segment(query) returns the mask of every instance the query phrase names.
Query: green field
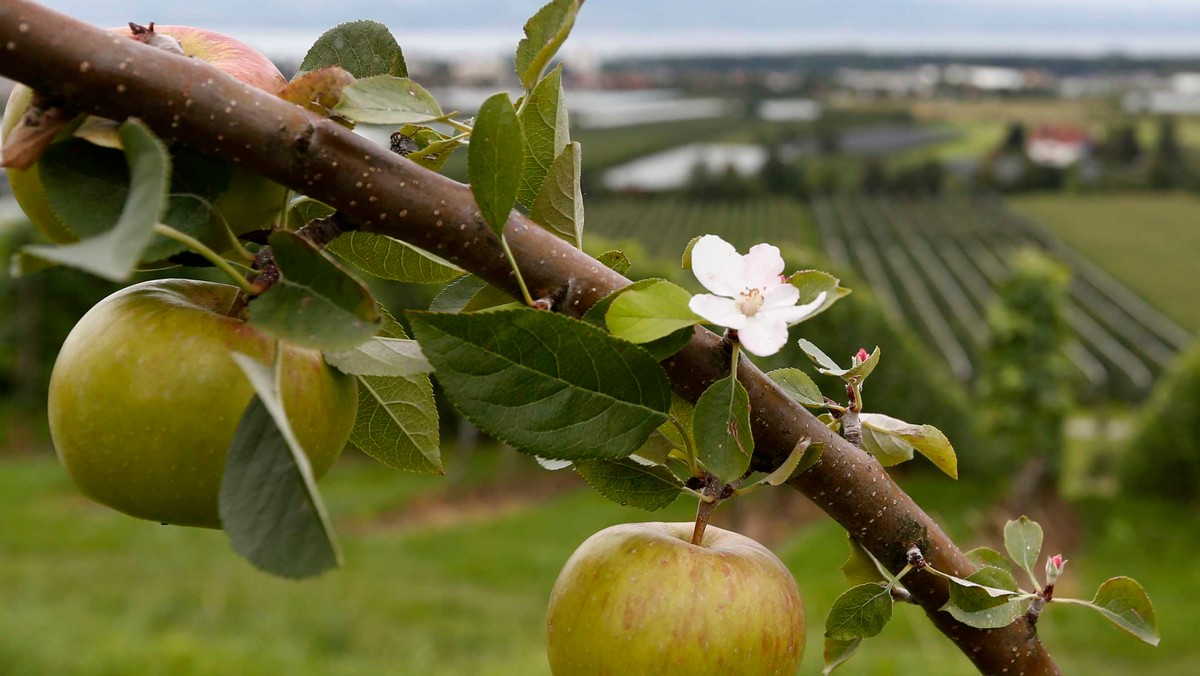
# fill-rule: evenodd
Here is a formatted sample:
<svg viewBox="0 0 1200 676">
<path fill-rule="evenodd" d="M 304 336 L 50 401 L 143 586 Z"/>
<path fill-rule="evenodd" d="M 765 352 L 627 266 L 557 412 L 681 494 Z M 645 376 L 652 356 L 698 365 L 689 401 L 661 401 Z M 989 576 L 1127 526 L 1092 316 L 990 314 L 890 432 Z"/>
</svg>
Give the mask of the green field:
<svg viewBox="0 0 1200 676">
<path fill-rule="evenodd" d="M 783 197 L 764 197 L 726 201 L 707 201 L 684 197 L 647 197 L 620 197 L 592 200 L 587 203 L 587 226 L 589 232 L 608 240 L 635 240 L 651 254 L 676 261 L 691 238 L 705 234 L 719 235 L 743 251 L 757 243 L 768 242 L 781 247 L 787 246 L 814 249 L 817 245 L 817 236 L 806 209 L 796 199 Z"/>
<path fill-rule="evenodd" d="M 1200 305 L 1197 301 L 1196 255 L 1200 252 L 1200 197 L 1189 194 L 1130 193 L 1113 195 L 1039 195 L 1013 199 L 1012 204 L 1042 223 L 1054 233 L 1187 329 L 1200 333 Z"/>
<path fill-rule="evenodd" d="M 80 498 L 52 458 L 0 460 L 0 673 L 18 675 L 217 674 L 471 674 L 529 676 L 547 673 L 543 649 L 543 612 L 556 573 L 577 543 L 607 524 L 655 517 L 607 503 L 584 489 L 571 489 L 521 506 L 494 492 L 444 502 L 442 511 L 428 510 L 429 498 L 449 488 L 447 479 L 406 475 L 353 458 L 337 467 L 322 485 L 345 550 L 345 567 L 312 582 L 285 582 L 256 572 L 231 553 L 219 532 L 157 526 L 109 512 Z M 1066 552 L 1072 563 L 1058 591 L 1071 595 L 1082 581 L 1091 589 L 1110 574 L 1125 573 L 1141 579 L 1156 602 L 1164 642 L 1158 650 L 1141 645 L 1078 607 L 1050 608 L 1038 627 L 1067 673 L 1193 674 L 1200 646 L 1188 639 L 1195 613 L 1191 596 L 1199 586 L 1195 512 L 1162 504 L 1127 502 L 1078 504 L 1083 546 Z M 821 624 L 833 599 L 846 586 L 837 568 L 845 557 L 844 533 L 828 519 L 821 517 L 770 546 L 791 566 L 804 591 L 810 618 L 808 652 L 802 674 L 819 673 Z M 866 643 L 845 674 L 973 674 L 968 664 L 915 608 L 901 607 L 882 635 Z M 908 490 L 966 544 L 980 544 L 968 525 L 983 521 L 990 494 L 978 486 L 926 476 L 907 482 Z M 484 461 L 462 485 L 471 486 L 502 471 Z M 692 511 L 683 499 L 658 518 L 686 519 Z M 426 500 L 420 519 L 405 521 L 405 509 Z M 517 472 L 532 468 L 532 462 L 520 457 Z"/>
</svg>

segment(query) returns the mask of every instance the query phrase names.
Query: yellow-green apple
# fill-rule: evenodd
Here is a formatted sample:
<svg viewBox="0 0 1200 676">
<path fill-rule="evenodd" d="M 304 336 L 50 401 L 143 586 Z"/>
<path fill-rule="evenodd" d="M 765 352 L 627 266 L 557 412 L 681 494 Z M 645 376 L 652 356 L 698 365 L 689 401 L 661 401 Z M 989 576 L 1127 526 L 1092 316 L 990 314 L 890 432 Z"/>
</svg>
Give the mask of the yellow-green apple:
<svg viewBox="0 0 1200 676">
<path fill-rule="evenodd" d="M 218 493 L 228 447 L 255 391 L 231 355 L 234 350 L 269 365 L 274 356 L 276 340 L 229 314 L 239 291 L 231 285 L 188 280 L 160 280 L 138 284 L 114 293 L 91 309 L 72 330 L 59 353 L 51 376 L 48 407 L 50 428 L 57 453 L 77 487 L 91 499 L 127 514 L 164 523 L 219 528 Z M 330 468 L 347 442 L 357 410 L 357 387 L 354 379 L 326 366 L 319 351 L 284 345 L 282 359 L 281 395 L 288 419 L 318 478 Z"/>
<path fill-rule="evenodd" d="M 547 624 L 549 666 L 554 676 L 681 674 L 689 675 L 770 674 L 795 675 L 804 653 L 806 624 L 803 603 L 794 577 L 776 556 L 753 539 L 709 525 L 699 546 L 691 543 L 693 523 L 641 523 L 612 526 L 590 537 L 571 556 L 559 576 L 551 594 Z"/>
<path fill-rule="evenodd" d="M 228 224 L 235 235 L 268 227 L 281 209 L 284 198 L 284 188 L 252 172 L 232 164 L 229 187 L 215 202 L 207 233 L 200 239 L 222 251 L 228 248 L 228 238 L 224 233 L 224 222 Z M 149 29 L 157 36 L 168 36 L 178 42 L 183 54 L 209 63 L 245 84 L 274 93 L 286 85 L 286 80 L 270 60 L 243 42 L 216 32 L 184 26 L 153 26 Z M 8 167 L 8 175 L 14 196 L 30 220 L 54 243 L 67 243 L 79 239 L 52 209 L 39 175 L 38 164 L 23 170 Z M 20 122 L 34 95 L 28 87 L 17 85 L 10 95 L 0 127 L 0 139 L 7 139 Z M 56 142 L 70 137 L 83 121 L 82 116 L 64 127 L 57 137 Z M 113 31 L 146 42 L 146 29 L 137 27 L 141 32 L 135 34 L 131 28 L 118 28 Z"/>
</svg>

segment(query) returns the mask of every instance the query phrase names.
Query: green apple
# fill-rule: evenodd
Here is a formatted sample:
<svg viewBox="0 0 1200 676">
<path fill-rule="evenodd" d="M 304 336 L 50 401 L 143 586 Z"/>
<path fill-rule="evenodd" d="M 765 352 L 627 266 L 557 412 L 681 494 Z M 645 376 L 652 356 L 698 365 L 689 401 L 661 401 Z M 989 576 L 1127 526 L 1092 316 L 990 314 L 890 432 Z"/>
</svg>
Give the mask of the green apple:
<svg viewBox="0 0 1200 676">
<path fill-rule="evenodd" d="M 764 546 L 740 534 L 709 526 L 699 546 L 691 544 L 693 523 L 642 523 L 613 526 L 593 535 L 574 552 L 559 575 L 551 595 L 547 620 L 548 658 L 554 676 L 682 674 L 688 675 L 775 674 L 794 676 L 801 662 L 806 640 L 805 612 L 796 581 L 780 560 Z"/>
<path fill-rule="evenodd" d="M 227 222 L 235 235 L 269 227 L 282 208 L 286 193 L 283 187 L 239 166 L 234 165 L 229 187 L 214 203 L 215 212 L 210 220 L 209 233 L 201 239 L 221 252 L 229 248 L 223 225 Z M 286 80 L 269 59 L 244 43 L 216 32 L 184 26 L 156 26 L 153 32 L 171 37 L 178 41 L 185 55 L 208 62 L 244 83 L 274 93 L 286 85 Z M 56 243 L 68 243 L 79 239 L 52 209 L 39 176 L 38 164 L 26 170 L 7 169 L 13 195 L 25 213 L 44 235 Z M 0 139 L 7 138 L 30 104 L 32 90 L 19 84 L 11 92 L 0 127 Z M 82 119 L 65 128 L 57 139 L 69 138 Z M 131 37 L 130 28 L 118 28 L 113 31 Z"/>
<path fill-rule="evenodd" d="M 219 528 L 218 493 L 228 449 L 254 389 L 230 355 L 234 350 L 269 365 L 275 354 L 275 339 L 228 314 L 239 291 L 234 286 L 189 280 L 163 280 L 141 283 L 116 292 L 92 308 L 71 331 L 56 360 L 50 381 L 48 413 L 52 438 L 58 455 L 79 490 L 95 501 L 131 515 L 164 523 Z M 348 440 L 357 410 L 357 386 L 354 379 L 326 366 L 320 352 L 286 345 L 282 357 L 281 397 L 291 425 L 318 478 L 332 466 Z"/>
</svg>

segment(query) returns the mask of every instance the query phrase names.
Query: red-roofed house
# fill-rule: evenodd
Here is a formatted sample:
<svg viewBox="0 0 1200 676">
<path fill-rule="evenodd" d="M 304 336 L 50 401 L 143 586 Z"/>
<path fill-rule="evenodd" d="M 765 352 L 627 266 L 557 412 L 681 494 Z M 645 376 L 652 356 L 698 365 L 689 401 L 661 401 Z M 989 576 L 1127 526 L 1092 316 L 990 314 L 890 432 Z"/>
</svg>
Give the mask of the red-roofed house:
<svg viewBox="0 0 1200 676">
<path fill-rule="evenodd" d="M 1091 148 L 1091 140 L 1086 130 L 1068 125 L 1044 125 L 1034 130 L 1027 139 L 1026 150 L 1030 160 L 1038 164 L 1062 168 L 1075 164 L 1087 156 Z"/>
</svg>

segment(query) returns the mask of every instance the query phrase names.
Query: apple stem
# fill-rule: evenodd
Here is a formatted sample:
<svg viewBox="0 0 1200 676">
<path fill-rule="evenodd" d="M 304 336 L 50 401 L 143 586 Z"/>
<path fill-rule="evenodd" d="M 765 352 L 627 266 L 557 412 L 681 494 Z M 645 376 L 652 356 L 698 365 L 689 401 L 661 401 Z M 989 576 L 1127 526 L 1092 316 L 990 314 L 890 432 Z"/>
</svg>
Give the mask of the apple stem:
<svg viewBox="0 0 1200 676">
<path fill-rule="evenodd" d="M 155 224 L 153 229 L 156 234 L 174 240 L 183 244 L 196 253 L 202 256 L 234 280 L 243 292 L 253 294 L 259 293 L 256 289 L 243 275 L 221 256 L 198 240 L 169 226 L 162 224 Z"/>
<path fill-rule="evenodd" d="M 698 505 L 694 531 L 691 539 L 691 543 L 698 546 L 702 543 L 705 530 L 712 515 L 724 496 L 725 487 L 719 479 L 710 473 L 706 473 L 705 484 Z"/>
</svg>

